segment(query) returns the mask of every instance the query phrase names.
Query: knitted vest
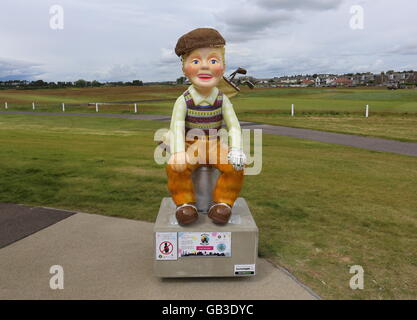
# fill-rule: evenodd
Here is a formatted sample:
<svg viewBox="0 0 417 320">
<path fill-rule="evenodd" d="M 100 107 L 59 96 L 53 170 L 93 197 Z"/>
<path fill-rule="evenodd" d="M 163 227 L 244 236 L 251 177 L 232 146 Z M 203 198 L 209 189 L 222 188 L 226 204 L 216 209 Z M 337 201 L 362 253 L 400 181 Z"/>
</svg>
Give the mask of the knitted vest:
<svg viewBox="0 0 417 320">
<path fill-rule="evenodd" d="M 205 106 L 195 105 L 191 95 L 188 90 L 183 94 L 186 102 L 187 110 L 185 120 L 185 128 L 186 134 L 189 130 L 197 128 L 204 131 L 205 135 L 209 136 L 209 129 L 220 129 L 222 125 L 223 118 L 222 111 L 223 97 L 223 93 L 219 92 L 213 105 L 209 105 Z"/>
</svg>

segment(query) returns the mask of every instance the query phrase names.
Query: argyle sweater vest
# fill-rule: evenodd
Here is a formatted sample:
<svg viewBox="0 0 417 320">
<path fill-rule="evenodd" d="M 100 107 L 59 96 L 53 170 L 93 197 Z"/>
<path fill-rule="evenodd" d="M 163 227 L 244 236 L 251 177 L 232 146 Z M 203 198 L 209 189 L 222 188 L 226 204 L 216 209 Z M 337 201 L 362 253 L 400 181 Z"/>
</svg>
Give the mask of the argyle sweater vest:
<svg viewBox="0 0 417 320">
<path fill-rule="evenodd" d="M 183 94 L 185 99 L 187 110 L 185 120 L 185 129 L 186 133 L 192 129 L 199 129 L 203 131 L 206 136 L 209 136 L 209 129 L 220 129 L 222 125 L 223 119 L 222 111 L 223 97 L 223 93 L 219 91 L 217 96 L 213 105 L 209 105 L 205 106 L 195 105 L 191 95 L 188 90 Z"/>
</svg>

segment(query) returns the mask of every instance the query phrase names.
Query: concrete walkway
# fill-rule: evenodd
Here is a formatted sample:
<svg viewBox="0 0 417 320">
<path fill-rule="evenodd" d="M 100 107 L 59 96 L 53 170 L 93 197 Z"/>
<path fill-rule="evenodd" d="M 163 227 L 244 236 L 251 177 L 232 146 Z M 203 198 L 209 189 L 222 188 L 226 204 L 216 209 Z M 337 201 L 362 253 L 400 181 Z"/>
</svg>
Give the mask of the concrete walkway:
<svg viewBox="0 0 417 320">
<path fill-rule="evenodd" d="M 384 152 L 396 153 L 411 156 L 417 156 L 417 143 L 404 142 L 393 140 L 353 135 L 328 132 L 316 130 L 295 128 L 241 121 L 241 128 L 262 129 L 264 133 L 318 141 L 328 143 L 348 146 L 370 150 Z M 143 114 L 120 114 L 98 113 L 74 113 L 52 112 L 24 112 L 2 111 L 0 114 L 22 114 L 45 115 L 74 116 L 103 117 L 134 119 L 162 121 L 170 121 L 170 116 L 163 115 Z"/>
<path fill-rule="evenodd" d="M 264 259 L 258 259 L 257 276 L 248 278 L 201 278 L 161 279 L 153 276 L 153 223 L 82 213 L 75 213 L 45 228 L 0 249 L 0 299 L 182 299 L 186 300 L 199 299 L 231 299 L 235 300 L 255 299 L 318 299 L 316 295 L 286 272 L 274 266 Z M 64 270 L 64 290 L 52 290 L 48 284 L 52 276 L 49 272 L 52 265 L 61 265 Z M 9 204 L 0 214 L 5 214 L 7 209 L 14 210 Z M 55 210 L 56 216 L 68 211 Z M 0 224 L 0 233 L 4 226 Z"/>
<path fill-rule="evenodd" d="M 299 138 L 318 141 L 328 143 L 348 146 L 375 151 L 395 153 L 412 156 L 417 156 L 417 143 L 404 142 L 393 140 L 378 138 L 328 132 L 316 130 L 295 128 L 273 125 L 254 123 L 247 123 L 249 124 L 242 123 L 242 128 L 262 129 L 263 133 L 286 136 L 295 138 Z"/>
</svg>

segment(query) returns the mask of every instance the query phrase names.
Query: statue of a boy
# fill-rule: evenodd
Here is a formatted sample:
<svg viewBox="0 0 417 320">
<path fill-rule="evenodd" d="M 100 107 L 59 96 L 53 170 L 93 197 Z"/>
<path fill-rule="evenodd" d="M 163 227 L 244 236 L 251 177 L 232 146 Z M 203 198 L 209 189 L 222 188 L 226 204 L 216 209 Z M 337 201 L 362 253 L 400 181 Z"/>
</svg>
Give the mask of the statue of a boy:
<svg viewBox="0 0 417 320">
<path fill-rule="evenodd" d="M 177 207 L 176 212 L 176 217 L 179 223 L 183 225 L 189 224 L 197 220 L 198 214 L 192 180 L 192 171 L 202 165 L 210 165 L 218 169 L 221 173 L 213 193 L 213 203 L 208 212 L 208 216 L 216 223 L 221 224 L 227 223 L 231 215 L 231 210 L 243 184 L 243 171 L 246 159 L 241 147 L 241 131 L 239 123 L 230 100 L 217 87 L 223 76 L 225 69 L 224 49 L 225 41 L 217 30 L 209 28 L 198 28 L 184 35 L 178 40 L 175 50 L 176 54 L 181 57 L 183 74 L 189 79 L 192 84 L 176 101 L 173 111 L 170 128 L 173 138 L 170 144 L 172 154 L 168 162 L 166 169 L 168 177 L 168 188 Z M 230 147 L 220 141 L 216 131 L 221 128 L 224 120 L 230 136 Z M 191 141 L 186 141 L 186 133 L 194 129 L 200 129 L 201 136 Z M 206 151 L 199 155 L 201 162 L 195 163 L 189 161 L 201 147 Z M 215 154 L 216 161 L 209 160 L 209 153 Z M 226 161 L 222 161 L 221 157 L 222 153 L 227 155 Z"/>
</svg>

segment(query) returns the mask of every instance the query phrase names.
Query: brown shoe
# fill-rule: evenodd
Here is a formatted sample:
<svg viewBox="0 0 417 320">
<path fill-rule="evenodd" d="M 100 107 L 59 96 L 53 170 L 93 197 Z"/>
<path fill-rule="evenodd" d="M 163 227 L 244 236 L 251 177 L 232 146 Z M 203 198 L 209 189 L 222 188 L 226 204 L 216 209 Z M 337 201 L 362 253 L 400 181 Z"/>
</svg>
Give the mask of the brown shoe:
<svg viewBox="0 0 417 320">
<path fill-rule="evenodd" d="M 184 204 L 178 207 L 177 206 L 176 214 L 176 218 L 179 224 L 181 225 L 185 225 L 190 224 L 197 220 L 198 216 L 197 209 L 194 205 L 190 204 Z"/>
<path fill-rule="evenodd" d="M 229 220 L 232 211 L 231 208 L 228 204 L 224 203 L 217 203 L 213 205 L 212 205 L 208 213 L 208 217 L 218 224 L 226 224 Z"/>
</svg>

